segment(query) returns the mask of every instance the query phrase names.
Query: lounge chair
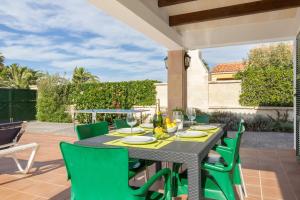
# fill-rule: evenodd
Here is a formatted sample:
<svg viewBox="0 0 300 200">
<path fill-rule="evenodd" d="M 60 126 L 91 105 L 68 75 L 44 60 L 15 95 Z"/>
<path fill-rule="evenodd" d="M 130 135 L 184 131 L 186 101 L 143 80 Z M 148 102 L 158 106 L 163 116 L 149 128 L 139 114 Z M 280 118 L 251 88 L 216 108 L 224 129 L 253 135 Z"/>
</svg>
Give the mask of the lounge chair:
<svg viewBox="0 0 300 200">
<path fill-rule="evenodd" d="M 0 124 L 0 157 L 10 156 L 15 162 L 20 172 L 26 174 L 31 168 L 34 161 L 35 156 L 39 146 L 37 143 L 23 144 L 18 144 L 19 141 L 24 132 L 25 132 L 26 122 L 14 122 L 12 123 L 6 123 Z M 32 149 L 29 159 L 25 168 L 23 168 L 16 156 L 15 153 L 27 150 Z"/>
</svg>

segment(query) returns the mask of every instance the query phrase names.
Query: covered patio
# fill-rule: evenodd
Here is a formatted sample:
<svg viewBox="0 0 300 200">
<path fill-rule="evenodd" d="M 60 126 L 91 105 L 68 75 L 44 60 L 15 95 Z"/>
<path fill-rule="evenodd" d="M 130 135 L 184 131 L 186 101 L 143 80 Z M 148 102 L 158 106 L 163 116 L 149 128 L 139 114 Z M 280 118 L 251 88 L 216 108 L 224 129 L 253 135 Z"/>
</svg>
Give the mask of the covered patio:
<svg viewBox="0 0 300 200">
<path fill-rule="evenodd" d="M 242 1 L 238 0 L 222 1 L 198 0 L 116 0 L 107 1 L 94 0 L 90 0 L 91 3 L 108 14 L 114 17 L 147 36 L 166 48 L 168 50 L 166 63 L 168 70 L 168 110 L 169 116 L 174 108 L 181 108 L 185 109 L 188 105 L 188 101 L 189 93 L 194 91 L 188 91 L 187 73 L 188 69 L 187 59 L 189 50 L 247 44 L 287 41 L 293 41 L 294 48 L 294 140 L 294 147 L 298 156 L 300 155 L 299 124 L 300 107 L 298 98 L 300 98 L 298 74 L 300 73 L 299 67 L 300 43 L 300 2 L 297 0 L 287 0 L 283 1 L 279 0 L 246 0 Z M 192 53 L 191 64 L 193 64 L 193 56 L 198 56 Z"/>
<path fill-rule="evenodd" d="M 52 123 L 51 124 L 43 123 L 30 123 L 27 131 L 20 142 L 25 144 L 34 141 L 40 144 L 40 150 L 37 155 L 35 163 L 29 174 L 25 175 L 17 172 L 17 168 L 11 158 L 2 158 L 0 161 L 1 166 L 0 177 L 0 195 L 2 200 L 40 200 L 44 199 L 59 200 L 65 200 L 70 199 L 70 182 L 67 181 L 67 176 L 64 164 L 59 148 L 59 142 L 64 141 L 73 142 L 77 140 L 71 124 L 69 126 Z M 271 200 L 277 200 L 281 199 L 288 200 L 296 200 L 300 198 L 299 188 L 300 186 L 300 165 L 295 159 L 295 151 L 288 146 L 281 146 L 279 149 L 275 144 L 270 142 L 268 146 L 263 146 L 271 137 L 279 145 L 284 136 L 278 133 L 274 136 L 265 137 L 261 137 L 252 132 L 246 132 L 242 144 L 240 151 L 243 163 L 243 170 L 248 196 L 247 200 L 260 200 L 264 199 Z M 17 155 L 21 160 L 26 161 L 30 152 L 28 151 Z M 141 173 L 136 180 L 130 184 L 142 184 L 144 180 Z M 257 144 L 253 147 L 253 138 L 262 142 Z M 41 132 L 41 127 L 50 127 L 47 131 Z M 158 189 L 162 186 L 158 183 L 152 189 Z M 62 135 L 67 133 L 68 136 Z M 186 199 L 183 195 L 182 199 Z"/>
<path fill-rule="evenodd" d="M 279 148 L 275 146 L 267 148 L 257 145 L 247 146 L 242 143 L 240 154 L 243 162 L 243 169 L 248 195 L 247 199 L 264 199 L 268 200 L 283 199 L 300 199 L 299 189 L 300 185 L 300 166 L 297 158 L 300 154 L 299 128 L 300 116 L 300 90 L 298 77 L 300 66 L 299 60 L 300 50 L 300 0 L 294 0 L 242 0 L 219 1 L 203 0 L 89 0 L 95 6 L 146 35 L 167 49 L 168 83 L 168 111 L 170 116 L 174 108 L 185 109 L 188 105 L 189 92 L 187 88 L 187 72 L 189 65 L 188 51 L 196 49 L 234 45 L 281 41 L 290 40 L 294 41 L 294 71 L 295 77 L 294 82 L 295 88 L 293 148 Z M 0 192 L 1 199 L 70 199 L 70 185 L 67 181 L 67 176 L 58 145 L 60 141 L 66 141 L 73 142 L 77 140 L 76 135 L 67 136 L 47 134 L 35 134 L 28 131 L 20 143 L 27 143 L 33 140 L 41 145 L 36 161 L 30 173 L 26 175 L 17 174 L 10 159 L 1 159 Z M 188 186 L 199 192 L 189 194 L 188 199 L 201 199 L 201 181 Z M 143 180 L 140 175 L 132 184 L 140 184 Z M 246 140 L 254 136 L 246 133 Z M 26 153 L 17 155 L 25 159 Z M 154 187 L 160 189 L 161 184 L 157 183 Z M 265 141 L 272 139 L 272 137 L 267 137 Z M 183 195 L 183 199 L 188 197 Z"/>
</svg>

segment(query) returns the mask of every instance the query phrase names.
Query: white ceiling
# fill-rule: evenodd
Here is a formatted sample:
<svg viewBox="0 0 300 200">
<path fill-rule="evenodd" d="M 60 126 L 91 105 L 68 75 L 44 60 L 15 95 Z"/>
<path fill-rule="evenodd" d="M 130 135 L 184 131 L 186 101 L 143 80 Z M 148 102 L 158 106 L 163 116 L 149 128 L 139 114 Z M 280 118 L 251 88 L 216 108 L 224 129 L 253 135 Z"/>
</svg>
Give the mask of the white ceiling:
<svg viewBox="0 0 300 200">
<path fill-rule="evenodd" d="M 294 39 L 300 27 L 300 8 L 295 8 L 250 15 L 190 24 L 172 27 L 169 26 L 168 19 L 169 16 L 203 10 L 256 1 L 257 0 L 200 0 L 159 8 L 157 5 L 157 0 L 89 0 L 95 5 L 153 39 L 169 49 L 178 49 L 182 48 L 189 49 L 195 49 L 231 45 L 285 40 Z"/>
</svg>

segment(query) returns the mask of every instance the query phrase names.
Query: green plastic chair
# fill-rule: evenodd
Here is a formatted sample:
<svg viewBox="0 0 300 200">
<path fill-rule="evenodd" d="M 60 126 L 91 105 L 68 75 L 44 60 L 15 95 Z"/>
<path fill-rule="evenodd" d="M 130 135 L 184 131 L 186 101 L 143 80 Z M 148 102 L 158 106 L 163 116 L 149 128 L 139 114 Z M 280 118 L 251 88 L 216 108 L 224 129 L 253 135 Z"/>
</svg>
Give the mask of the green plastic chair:
<svg viewBox="0 0 300 200">
<path fill-rule="evenodd" d="M 209 123 L 209 115 L 204 114 L 202 115 L 197 115 L 195 121 L 198 123 Z"/>
<path fill-rule="evenodd" d="M 241 161 L 239 153 L 238 154 L 237 163 L 236 167 L 234 171 L 234 183 L 239 189 L 241 196 L 242 194 L 246 197 L 248 196 L 246 188 L 242 171 L 242 168 Z M 222 145 L 217 145 L 212 149 L 218 152 L 219 149 L 223 149 L 229 151 L 234 151 L 234 144 L 236 141 L 237 137 L 231 138 L 227 137 L 223 137 L 221 143 L 222 141 Z M 241 120 L 241 121 L 238 128 L 238 133 L 243 131 L 241 130 L 244 129 L 244 120 Z"/>
<path fill-rule="evenodd" d="M 209 123 L 209 115 L 204 114 L 202 115 L 197 115 L 195 121 L 198 123 Z M 189 119 L 187 115 L 184 115 L 184 119 L 185 121 L 189 121 Z"/>
<path fill-rule="evenodd" d="M 91 124 L 77 125 L 75 128 L 75 130 L 77 134 L 79 140 L 81 140 L 85 139 L 102 135 L 106 134 L 110 131 L 109 130 L 108 122 L 104 121 L 100 122 L 99 122 Z"/>
<path fill-rule="evenodd" d="M 125 128 L 129 128 L 131 127 L 127 124 L 126 120 L 122 119 L 116 119 L 112 120 L 114 121 L 114 128 L 117 129 Z"/>
<path fill-rule="evenodd" d="M 142 187 L 135 189 L 131 188 L 128 183 L 128 150 L 124 148 L 107 148 L 87 147 L 61 142 L 60 147 L 67 171 L 68 180 L 71 180 L 71 200 L 147 200 L 153 200 L 151 199 L 160 200 L 171 200 L 171 181 L 170 176 L 172 172 L 168 169 L 164 169 L 159 171 L 146 182 Z M 165 182 L 164 187 L 164 194 L 156 192 L 150 192 L 149 189 L 160 177 L 164 177 Z"/>
<path fill-rule="evenodd" d="M 108 122 L 104 121 L 100 122 L 99 122 L 91 124 L 77 125 L 75 129 L 79 140 L 87 139 L 89 138 L 98 136 L 106 134 L 109 132 Z M 142 160 L 141 162 L 139 159 L 133 159 L 133 158 L 129 160 L 129 168 L 130 170 L 129 177 L 132 178 L 138 173 L 144 170 L 145 170 L 146 162 Z M 151 165 L 147 163 L 147 167 L 149 165 Z"/>
<path fill-rule="evenodd" d="M 202 163 L 202 184 L 203 194 L 205 198 L 220 200 L 224 199 L 227 200 L 235 200 L 235 195 L 233 185 L 239 182 L 238 169 L 237 162 L 239 158 L 239 150 L 240 146 L 241 138 L 245 130 L 244 125 L 242 120 L 240 128 L 241 127 L 236 136 L 232 141 L 232 149 L 219 148 L 217 145 L 214 149 L 221 155 L 221 159 L 212 162 L 209 158 Z M 188 188 L 188 182 L 186 174 L 188 172 L 179 173 L 180 164 L 174 164 L 172 177 L 173 181 L 173 196 L 178 196 L 183 194 L 187 194 Z"/>
</svg>

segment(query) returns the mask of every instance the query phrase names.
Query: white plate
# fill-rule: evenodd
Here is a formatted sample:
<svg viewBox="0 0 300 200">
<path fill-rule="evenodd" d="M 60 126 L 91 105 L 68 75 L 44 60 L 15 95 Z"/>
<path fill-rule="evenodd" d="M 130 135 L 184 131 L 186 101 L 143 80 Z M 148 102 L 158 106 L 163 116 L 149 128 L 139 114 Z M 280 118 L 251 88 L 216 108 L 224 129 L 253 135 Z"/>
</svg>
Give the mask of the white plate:
<svg viewBox="0 0 300 200">
<path fill-rule="evenodd" d="M 120 141 L 126 144 L 147 144 L 152 143 L 156 141 L 156 138 L 148 136 L 129 136 L 122 138 Z"/>
<path fill-rule="evenodd" d="M 217 126 L 211 125 L 193 125 L 195 126 L 191 126 L 190 129 L 200 131 L 210 130 L 218 128 Z"/>
<path fill-rule="evenodd" d="M 176 133 L 177 136 L 182 137 L 190 138 L 201 137 L 207 136 L 207 133 L 199 131 L 182 131 L 184 132 L 180 132 Z"/>
<path fill-rule="evenodd" d="M 122 128 L 117 130 L 118 133 L 125 134 L 136 134 L 143 133 L 144 131 L 144 129 L 143 128 L 135 127 L 133 129 L 132 127 L 132 132 L 131 132 L 131 128 Z"/>
<path fill-rule="evenodd" d="M 153 124 L 151 123 L 144 123 L 139 125 L 141 126 L 139 127 L 151 129 L 153 128 Z"/>
</svg>

